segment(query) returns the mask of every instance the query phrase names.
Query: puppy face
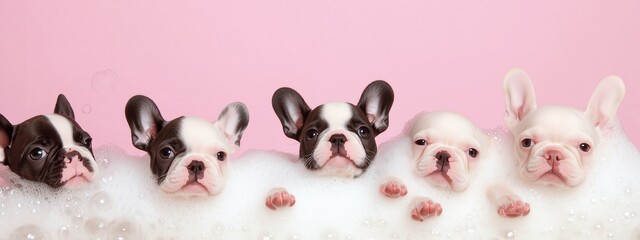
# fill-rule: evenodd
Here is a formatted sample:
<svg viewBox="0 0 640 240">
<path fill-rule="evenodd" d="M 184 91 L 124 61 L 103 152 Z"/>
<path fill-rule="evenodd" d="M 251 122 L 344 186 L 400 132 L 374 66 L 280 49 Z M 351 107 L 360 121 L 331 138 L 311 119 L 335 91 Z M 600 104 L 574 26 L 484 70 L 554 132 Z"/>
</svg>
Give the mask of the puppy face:
<svg viewBox="0 0 640 240">
<path fill-rule="evenodd" d="M 133 145 L 149 154 L 151 171 L 156 177 L 161 190 L 172 195 L 185 196 L 207 196 L 219 194 L 224 189 L 226 170 L 228 162 L 227 156 L 235 152 L 239 148 L 241 136 L 248 124 L 249 116 L 245 105 L 241 103 L 231 103 L 222 111 L 217 121 L 213 123 L 197 118 L 189 117 L 180 117 L 171 121 L 164 121 L 155 103 L 150 99 L 144 96 L 134 96 L 128 102 L 125 111 L 127 120 L 131 129 Z"/>
<path fill-rule="evenodd" d="M 385 81 L 375 81 L 366 87 L 357 105 L 344 102 L 337 102 L 327 103 L 311 110 L 301 96 L 295 90 L 288 88 L 281 88 L 274 93 L 272 101 L 274 110 L 282 124 L 285 135 L 300 142 L 300 150 L 299 154 L 307 169 L 317 171 L 322 174 L 335 176 L 356 177 L 364 173 L 377 153 L 377 146 L 374 137 L 387 129 L 388 125 L 388 116 L 394 97 L 392 88 Z"/>
<path fill-rule="evenodd" d="M 470 183 L 472 166 L 481 158 L 488 144 L 488 140 L 485 134 L 481 131 L 471 122 L 459 114 L 448 112 L 433 112 L 431 113 L 423 113 L 417 116 L 413 126 L 410 131 L 413 142 L 413 158 L 416 165 L 416 172 L 421 176 L 423 176 L 434 185 L 444 187 L 449 187 L 455 191 L 461 191 L 467 188 Z"/>
<path fill-rule="evenodd" d="M 507 101 L 507 109 L 505 121 L 515 138 L 515 150 L 521 176 L 530 181 L 559 186 L 566 186 L 573 187 L 578 185 L 584 180 L 589 161 L 593 153 L 597 149 L 603 132 L 608 131 L 613 125 L 617 109 L 624 95 L 625 88 L 621 79 L 615 76 L 604 79 L 596 88 L 584 112 L 576 109 L 559 106 L 547 106 L 538 108 L 535 101 L 535 94 L 529 76 L 523 71 L 515 68 L 506 75 L 504 84 Z"/>
<path fill-rule="evenodd" d="M 53 114 L 35 116 L 17 125 L 11 125 L 7 119 L 0 115 L 0 144 L 3 148 L 0 160 L 14 172 L 23 178 L 33 181 L 43 182 L 54 188 L 65 187 L 76 187 L 92 181 L 97 171 L 98 167 L 93 155 L 91 145 L 92 137 L 75 122 L 73 110 L 65 97 L 61 93 L 58 97 Z"/>
</svg>

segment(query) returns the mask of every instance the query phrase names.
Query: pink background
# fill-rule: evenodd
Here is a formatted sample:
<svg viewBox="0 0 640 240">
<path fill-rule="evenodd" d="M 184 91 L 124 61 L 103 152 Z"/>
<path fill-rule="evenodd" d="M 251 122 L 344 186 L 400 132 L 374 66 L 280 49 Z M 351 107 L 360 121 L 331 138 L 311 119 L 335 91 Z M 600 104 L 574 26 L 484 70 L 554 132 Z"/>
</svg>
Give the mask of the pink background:
<svg viewBox="0 0 640 240">
<path fill-rule="evenodd" d="M 616 74 L 624 78 L 628 92 L 619 110 L 619 116 L 627 135 L 640 146 L 640 1 L 533 1 L 511 0 L 489 1 L 291 1 L 0 1 L 0 112 L 16 125 L 34 115 L 51 112 L 57 93 L 65 93 L 75 108 L 78 122 L 93 135 L 95 145 L 114 143 L 132 153 L 143 154 L 131 147 L 130 134 L 123 113 L 125 103 L 133 94 L 146 94 L 157 102 L 165 118 L 172 119 L 181 115 L 190 115 L 214 120 L 223 106 L 232 101 L 243 101 L 249 106 L 251 121 L 243 139 L 243 150 L 255 148 L 297 152 L 298 143 L 285 137 L 270 104 L 271 95 L 279 87 L 288 86 L 298 90 L 312 107 L 330 100 L 356 101 L 366 84 L 377 79 L 387 80 L 395 89 L 396 101 L 391 111 L 391 127 L 378 138 L 383 141 L 397 135 L 406 121 L 420 111 L 450 110 L 462 113 L 484 128 L 494 128 L 503 124 L 504 100 L 502 89 L 502 78 L 511 67 L 521 66 L 532 76 L 540 104 L 559 103 L 583 109 L 597 83 L 607 75 Z"/>
</svg>

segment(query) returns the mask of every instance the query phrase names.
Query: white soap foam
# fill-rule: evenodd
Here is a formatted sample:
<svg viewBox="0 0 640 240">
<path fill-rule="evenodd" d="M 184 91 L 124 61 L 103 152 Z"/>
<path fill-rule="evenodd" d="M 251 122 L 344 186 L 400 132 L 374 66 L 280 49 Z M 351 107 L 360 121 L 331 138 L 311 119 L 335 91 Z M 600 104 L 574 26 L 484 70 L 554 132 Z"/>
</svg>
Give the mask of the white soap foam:
<svg viewBox="0 0 640 240">
<path fill-rule="evenodd" d="M 640 169 L 640 153 L 618 130 L 603 141 L 584 183 L 573 189 L 561 189 L 530 184 L 520 179 L 514 170 L 511 147 L 512 140 L 505 132 L 500 130 L 489 133 L 494 142 L 494 148 L 485 154 L 478 164 L 469 188 L 460 193 L 432 187 L 414 174 L 411 163 L 411 140 L 402 136 L 381 145 L 377 158 L 368 172 L 356 179 L 347 179 L 316 176 L 302 166 L 293 155 L 266 151 L 250 151 L 231 162 L 226 189 L 219 195 L 202 199 L 173 198 L 161 193 L 150 172 L 148 158 L 128 156 L 115 146 L 99 147 L 94 153 L 102 170 L 94 183 L 76 190 L 52 190 L 46 185 L 22 180 L 5 168 L 0 170 L 0 178 L 6 179 L 9 184 L 0 190 L 0 239 L 288 239 L 556 239 L 638 239 L 640 235 L 640 183 L 637 176 Z M 515 219 L 504 219 L 498 216 L 494 207 L 485 196 L 486 187 L 497 183 L 504 183 L 531 205 L 531 213 L 526 217 Z M 443 214 L 418 223 L 410 218 L 410 205 L 414 198 L 427 197 L 443 205 Z M 297 204 L 292 208 L 273 211 L 265 206 L 266 193 L 273 187 L 284 187 L 296 196 Z M 389 199 L 378 193 L 379 185 L 392 175 L 407 184 L 409 192 L 404 198 Z"/>
</svg>

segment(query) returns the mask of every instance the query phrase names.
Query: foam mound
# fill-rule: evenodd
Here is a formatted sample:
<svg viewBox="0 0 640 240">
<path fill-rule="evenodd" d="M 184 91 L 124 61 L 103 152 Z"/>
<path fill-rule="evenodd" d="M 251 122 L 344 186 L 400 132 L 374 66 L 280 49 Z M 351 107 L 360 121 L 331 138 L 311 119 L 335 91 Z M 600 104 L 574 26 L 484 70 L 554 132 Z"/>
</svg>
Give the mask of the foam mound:
<svg viewBox="0 0 640 240">
<path fill-rule="evenodd" d="M 0 238 L 19 239 L 427 239 L 640 239 L 640 182 L 637 177 L 640 170 L 640 153 L 625 137 L 621 131 L 617 131 L 603 141 L 595 156 L 585 181 L 576 188 L 558 188 L 541 186 L 525 182 L 517 176 L 511 150 L 512 141 L 504 131 L 489 131 L 494 144 L 477 165 L 470 187 L 461 193 L 430 186 L 413 172 L 409 139 L 402 136 L 381 145 L 377 158 L 368 172 L 356 179 L 347 179 L 317 176 L 303 167 L 293 155 L 267 151 L 249 151 L 230 163 L 227 186 L 221 194 L 207 198 L 175 198 L 161 193 L 150 172 L 148 157 L 131 157 L 115 146 L 104 146 L 96 149 L 95 154 L 101 170 L 95 182 L 75 190 L 54 190 L 43 184 L 26 182 L 5 168 L 0 170 L 0 176 L 5 182 L 0 191 Z M 497 183 L 505 184 L 531 205 L 531 212 L 528 216 L 516 219 L 501 219 L 485 194 L 486 188 Z M 418 222 L 410 218 L 410 203 L 418 197 L 427 197 L 443 205 L 443 215 Z M 296 196 L 296 205 L 291 208 L 273 211 L 265 207 L 266 194 L 272 187 L 283 187 Z M 396 199 L 387 198 L 378 193 L 379 185 L 389 177 L 397 177 L 408 186 L 409 195 Z"/>
</svg>

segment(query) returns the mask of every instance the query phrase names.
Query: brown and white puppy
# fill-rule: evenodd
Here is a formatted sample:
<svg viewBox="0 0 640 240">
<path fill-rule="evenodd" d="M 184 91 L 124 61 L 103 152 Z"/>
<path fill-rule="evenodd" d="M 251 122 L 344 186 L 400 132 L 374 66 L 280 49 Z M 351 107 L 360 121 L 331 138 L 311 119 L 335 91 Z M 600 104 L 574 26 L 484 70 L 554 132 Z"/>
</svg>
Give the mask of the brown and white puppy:
<svg viewBox="0 0 640 240">
<path fill-rule="evenodd" d="M 93 155 L 91 143 L 93 138 L 79 126 L 75 119 L 74 111 L 65 96 L 60 94 L 57 99 L 53 114 L 41 115 L 36 116 L 16 125 L 12 125 L 4 116 L 0 115 L 0 145 L 3 149 L 0 153 L 0 162 L 8 166 L 15 173 L 25 179 L 45 183 L 54 188 L 65 187 L 76 187 L 92 181 L 97 173 L 98 166 Z"/>
<path fill-rule="evenodd" d="M 337 176 L 351 178 L 357 177 L 364 173 L 372 162 L 377 152 L 376 136 L 387 129 L 389 122 L 389 112 L 393 104 L 394 94 L 390 85 L 383 80 L 371 82 L 364 90 L 357 105 L 346 102 L 330 102 L 311 109 L 298 92 L 290 88 L 279 88 L 272 97 L 272 106 L 282 125 L 284 133 L 287 137 L 294 139 L 300 143 L 299 156 L 306 168 L 322 175 Z M 267 199 L 267 206 L 273 209 L 284 205 L 280 203 L 291 203 L 292 196 L 282 189 L 272 190 Z M 285 207 L 293 204 L 284 204 Z"/>
<path fill-rule="evenodd" d="M 156 177 L 161 190 L 168 194 L 180 196 L 207 196 L 219 194 L 224 189 L 226 170 L 228 162 L 227 156 L 238 150 L 243 132 L 248 125 L 249 117 L 248 110 L 244 104 L 237 102 L 229 104 L 220 114 L 217 121 L 212 123 L 199 118 L 183 116 L 170 121 L 165 121 L 155 103 L 147 97 L 139 95 L 131 98 L 126 105 L 125 112 L 128 124 L 131 130 L 133 146 L 149 153 L 151 171 Z"/>
</svg>

